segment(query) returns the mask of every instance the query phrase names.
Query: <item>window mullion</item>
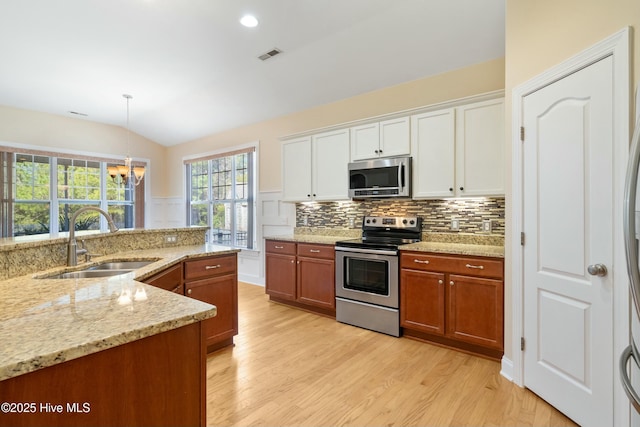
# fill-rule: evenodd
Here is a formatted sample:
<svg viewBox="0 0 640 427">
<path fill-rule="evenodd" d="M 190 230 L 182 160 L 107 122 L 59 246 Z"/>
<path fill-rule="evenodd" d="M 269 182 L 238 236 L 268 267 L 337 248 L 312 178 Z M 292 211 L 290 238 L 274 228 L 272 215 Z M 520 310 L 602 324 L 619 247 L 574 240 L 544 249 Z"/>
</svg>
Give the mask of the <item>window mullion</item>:
<svg viewBox="0 0 640 427">
<path fill-rule="evenodd" d="M 57 237 L 59 232 L 59 218 L 58 211 L 59 213 L 58 186 L 58 178 L 57 169 L 58 161 L 57 157 L 50 157 L 49 160 L 50 192 L 50 218 L 49 233 L 51 237 Z"/>
</svg>

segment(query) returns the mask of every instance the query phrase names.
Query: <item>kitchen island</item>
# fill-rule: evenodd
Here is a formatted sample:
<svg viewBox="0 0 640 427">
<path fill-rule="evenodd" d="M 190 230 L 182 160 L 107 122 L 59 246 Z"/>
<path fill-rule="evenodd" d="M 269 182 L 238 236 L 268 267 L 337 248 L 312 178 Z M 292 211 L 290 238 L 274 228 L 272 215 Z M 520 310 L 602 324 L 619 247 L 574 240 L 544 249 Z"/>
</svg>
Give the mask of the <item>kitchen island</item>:
<svg viewBox="0 0 640 427">
<path fill-rule="evenodd" d="M 117 260 L 153 260 L 151 264 L 124 275 L 90 279 L 54 279 L 46 277 L 70 270 L 70 267 L 57 267 L 41 272 L 0 281 L 0 405 L 0 425 L 205 425 L 205 386 L 206 348 L 201 329 L 203 321 L 216 315 L 216 306 L 147 285 L 139 281 L 184 261 L 235 253 L 236 249 L 208 244 L 122 252 L 97 259 L 93 263 Z"/>
</svg>

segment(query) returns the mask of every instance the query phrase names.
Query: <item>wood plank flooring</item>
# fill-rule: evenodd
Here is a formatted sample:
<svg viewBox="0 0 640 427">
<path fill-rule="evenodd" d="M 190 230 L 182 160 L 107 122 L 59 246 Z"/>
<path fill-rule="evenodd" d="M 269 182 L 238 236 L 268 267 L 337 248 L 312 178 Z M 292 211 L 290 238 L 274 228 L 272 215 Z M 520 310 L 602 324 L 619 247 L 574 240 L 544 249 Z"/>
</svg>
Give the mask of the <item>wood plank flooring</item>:
<svg viewBox="0 0 640 427">
<path fill-rule="evenodd" d="M 239 282 L 239 334 L 235 339 L 235 345 L 211 354 L 207 363 L 207 426 L 576 426 L 572 422 L 544 401 L 529 391 L 518 387 L 501 376 L 499 363 L 405 338 L 396 338 L 339 323 L 335 320 L 267 301 L 264 288 Z"/>
</svg>

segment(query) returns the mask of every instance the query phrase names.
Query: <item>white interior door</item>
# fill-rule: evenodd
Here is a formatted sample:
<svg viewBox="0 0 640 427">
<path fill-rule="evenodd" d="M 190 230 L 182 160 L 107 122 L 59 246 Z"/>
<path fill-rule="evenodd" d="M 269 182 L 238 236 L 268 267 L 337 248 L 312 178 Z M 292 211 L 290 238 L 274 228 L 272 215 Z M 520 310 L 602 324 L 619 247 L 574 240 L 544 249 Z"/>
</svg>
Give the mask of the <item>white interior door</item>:
<svg viewBox="0 0 640 427">
<path fill-rule="evenodd" d="M 611 273 L 601 276 L 589 274 L 589 266 L 602 265 L 611 272 L 613 259 L 613 62 L 610 56 L 524 97 L 523 120 L 525 135 L 523 146 L 523 229 L 525 234 L 524 257 L 524 384 L 582 426 L 613 425 L 613 322 Z"/>
</svg>

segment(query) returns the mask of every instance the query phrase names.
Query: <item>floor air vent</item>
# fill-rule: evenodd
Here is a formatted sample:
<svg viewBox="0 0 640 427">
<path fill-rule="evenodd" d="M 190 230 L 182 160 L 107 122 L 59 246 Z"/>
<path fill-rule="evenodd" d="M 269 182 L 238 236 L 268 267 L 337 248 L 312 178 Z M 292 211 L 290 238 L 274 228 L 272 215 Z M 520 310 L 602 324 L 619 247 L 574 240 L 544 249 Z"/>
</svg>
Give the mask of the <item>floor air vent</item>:
<svg viewBox="0 0 640 427">
<path fill-rule="evenodd" d="M 277 55 L 282 53 L 281 49 L 275 48 L 263 54 L 258 57 L 260 60 L 264 61 Z"/>
</svg>

